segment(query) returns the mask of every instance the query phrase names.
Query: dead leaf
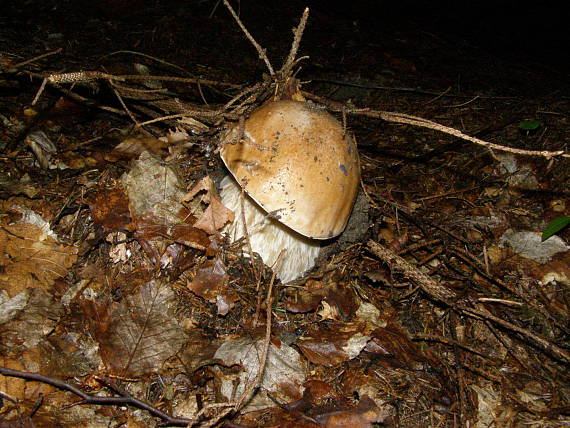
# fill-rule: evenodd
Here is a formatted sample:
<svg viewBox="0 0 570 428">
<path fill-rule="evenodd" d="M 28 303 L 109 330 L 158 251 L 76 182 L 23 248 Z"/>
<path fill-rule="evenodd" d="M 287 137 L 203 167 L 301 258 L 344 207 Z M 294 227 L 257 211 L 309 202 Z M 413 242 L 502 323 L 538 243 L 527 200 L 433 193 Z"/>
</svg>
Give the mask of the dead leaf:
<svg viewBox="0 0 570 428">
<path fill-rule="evenodd" d="M 199 181 L 183 198 L 184 201 L 189 201 L 195 198 L 198 193 L 205 192 L 201 197 L 201 201 L 209 205 L 193 226 L 203 230 L 211 236 L 221 230 L 226 223 L 234 221 L 234 213 L 222 204 L 219 197 L 216 193 L 214 184 L 211 178 L 207 176 Z"/>
<path fill-rule="evenodd" d="M 371 338 L 371 334 L 374 329 L 372 324 L 360 322 L 348 323 L 337 322 L 329 325 L 322 323 L 317 327 L 313 328 L 301 337 L 297 339 L 296 344 L 304 355 L 313 363 L 331 367 L 354 358 L 358 356 L 365 347 Z"/>
<path fill-rule="evenodd" d="M 77 260 L 77 248 L 58 244 L 54 238 L 48 235 L 44 229 L 28 223 L 19 223 L 8 226 L 0 227 L 0 279 L 0 288 L 6 291 L 10 296 L 14 296 L 27 288 L 34 287 L 50 287 L 56 279 L 63 277 L 67 274 L 69 269 Z"/>
<path fill-rule="evenodd" d="M 382 413 L 373 400 L 366 396 L 363 396 L 357 406 L 345 410 L 335 409 L 332 411 L 313 416 L 315 419 L 327 428 L 373 428 L 372 422 L 382 423 L 389 416 Z"/>
<path fill-rule="evenodd" d="M 324 283 L 313 280 L 309 280 L 305 288 L 290 289 L 287 291 L 288 297 L 285 307 L 289 311 L 297 313 L 302 312 L 302 313 L 315 310 L 322 301 L 326 299 L 327 308 L 320 314 L 325 318 L 341 318 L 344 320 L 348 320 L 352 319 L 358 307 L 357 301 L 357 297 L 352 289 L 348 284 L 332 282 Z"/>
<path fill-rule="evenodd" d="M 300 357 L 299 353 L 293 348 L 283 344 L 279 347 L 271 343 L 265 368 L 261 381 L 260 389 L 269 392 L 278 402 L 288 402 L 299 399 L 301 387 L 306 377 L 306 368 Z M 243 394 L 248 382 L 252 382 L 260 369 L 260 364 L 263 347 L 263 340 L 250 337 L 245 337 L 224 342 L 216 352 L 214 358 L 219 359 L 225 366 L 240 365 L 243 370 L 239 376 L 239 381 L 228 377 L 222 377 L 220 392 L 228 400 L 235 400 Z M 258 393 L 246 407 L 246 411 L 275 406 L 274 402 Z M 237 386 L 233 382 L 237 382 Z"/>
<path fill-rule="evenodd" d="M 178 352 L 187 339 L 184 331 L 173 315 L 177 302 L 176 295 L 169 286 L 154 280 L 140 287 L 135 294 L 126 297 L 119 303 L 114 303 L 110 305 L 101 305 L 94 302 L 84 302 L 83 307 L 87 310 L 86 317 L 90 323 L 90 329 L 100 346 L 100 354 L 106 366 L 115 373 L 135 377 L 153 373 L 160 369 L 166 360 Z"/>
<path fill-rule="evenodd" d="M 104 227 L 110 230 L 124 230 L 131 220 L 129 212 L 128 199 L 122 187 L 118 186 L 116 188 L 110 189 L 99 189 L 95 198 L 89 205 L 92 215 L 94 223 Z"/>
<path fill-rule="evenodd" d="M 199 268 L 195 276 L 187 287 L 195 294 L 205 299 L 211 303 L 216 303 L 218 307 L 218 314 L 222 315 L 226 315 L 238 299 L 237 295 L 227 287 L 229 277 L 226 272 L 226 268 L 221 259 L 218 258 L 212 261 L 208 261 Z"/>
<path fill-rule="evenodd" d="M 145 150 L 140 156 L 138 160 L 134 161 L 131 170 L 121 178 L 125 188 L 125 192 L 128 196 L 130 213 L 133 219 L 149 216 L 162 220 L 160 224 L 175 224 L 182 223 L 179 213 L 184 210 L 181 200 L 184 194 L 183 190 L 183 184 L 173 168 L 151 154 Z"/>
<path fill-rule="evenodd" d="M 0 292 L 0 342 L 6 355 L 13 353 L 19 355 L 26 350 L 36 347 L 52 332 L 58 320 L 63 314 L 63 306 L 46 290 L 39 288 L 31 288 L 23 291 L 11 298 L 3 298 Z"/>
<path fill-rule="evenodd" d="M 167 153 L 168 143 L 159 139 L 152 137 L 131 137 L 125 139 L 114 148 L 114 151 L 131 155 L 138 156 L 145 151 L 158 155 Z"/>
</svg>

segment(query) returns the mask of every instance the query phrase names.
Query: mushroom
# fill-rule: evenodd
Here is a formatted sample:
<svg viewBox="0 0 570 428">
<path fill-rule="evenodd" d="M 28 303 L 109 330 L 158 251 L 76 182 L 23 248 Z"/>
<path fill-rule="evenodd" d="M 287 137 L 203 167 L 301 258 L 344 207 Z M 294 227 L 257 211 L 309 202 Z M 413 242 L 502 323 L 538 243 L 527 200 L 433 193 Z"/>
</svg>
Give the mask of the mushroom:
<svg viewBox="0 0 570 428">
<path fill-rule="evenodd" d="M 360 175 L 357 148 L 353 137 L 345 131 L 339 121 L 323 109 L 309 103 L 290 100 L 281 100 L 264 104 L 252 113 L 242 126 L 237 125 L 230 129 L 223 139 L 221 158 L 231 174 L 222 180 L 220 192 L 223 204 L 235 212 L 235 221 L 226 229 L 233 241 L 246 236 L 241 219 L 245 219 L 247 234 L 252 250 L 260 255 L 265 264 L 273 268 L 278 278 L 283 282 L 288 282 L 300 276 L 313 266 L 323 243 L 342 233 L 350 216 L 358 188 Z M 282 252 L 281 261 L 276 263 Z"/>
</svg>

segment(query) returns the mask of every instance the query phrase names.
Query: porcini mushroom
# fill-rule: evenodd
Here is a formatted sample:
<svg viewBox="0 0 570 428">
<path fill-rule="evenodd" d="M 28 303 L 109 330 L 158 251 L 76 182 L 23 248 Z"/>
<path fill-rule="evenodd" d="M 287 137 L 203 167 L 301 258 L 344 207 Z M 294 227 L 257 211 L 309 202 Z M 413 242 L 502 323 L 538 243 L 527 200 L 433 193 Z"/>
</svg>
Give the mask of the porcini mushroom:
<svg viewBox="0 0 570 428">
<path fill-rule="evenodd" d="M 258 253 L 266 264 L 274 268 L 277 275 L 283 282 L 292 281 L 313 266 L 322 242 L 338 236 L 344 229 L 351 213 L 359 183 L 359 161 L 354 139 L 335 118 L 323 109 L 308 103 L 290 100 L 268 102 L 253 112 L 242 127 L 236 125 L 226 134 L 221 151 L 221 158 L 231 174 L 223 179 L 221 185 L 222 203 L 235 212 L 235 220 L 227 230 L 233 241 L 245 236 L 242 218 L 246 220 L 247 234 L 253 251 Z M 279 266 L 275 264 L 281 252 L 283 252 Z"/>
</svg>

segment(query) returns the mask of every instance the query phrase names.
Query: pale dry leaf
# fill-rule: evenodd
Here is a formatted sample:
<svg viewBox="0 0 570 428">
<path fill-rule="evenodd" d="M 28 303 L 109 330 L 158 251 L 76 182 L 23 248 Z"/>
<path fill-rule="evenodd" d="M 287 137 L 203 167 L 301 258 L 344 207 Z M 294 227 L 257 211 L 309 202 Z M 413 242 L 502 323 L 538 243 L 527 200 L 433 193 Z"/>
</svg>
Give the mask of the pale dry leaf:
<svg viewBox="0 0 570 428">
<path fill-rule="evenodd" d="M 184 194 L 182 182 L 172 167 L 167 165 L 145 150 L 137 161 L 133 162 L 131 170 L 121 178 L 129 201 L 129 207 L 132 218 L 141 218 L 146 215 L 161 219 L 174 224 L 182 223 L 178 213 L 184 208 L 180 202 Z"/>
<path fill-rule="evenodd" d="M 43 228 L 27 223 L 18 223 L 0 228 L 0 282 L 0 289 L 4 289 L 10 296 L 14 296 L 27 288 L 34 287 L 48 287 L 53 284 L 55 280 L 66 275 L 69 269 L 77 260 L 77 248 L 61 245 L 52 237 L 47 234 Z"/>
<path fill-rule="evenodd" d="M 183 201 L 187 202 L 193 199 L 200 191 L 206 191 L 205 196 L 202 200 L 207 203 L 209 202 L 209 194 L 214 185 L 213 181 L 209 176 L 205 176 L 193 186 L 191 190 L 183 197 Z"/>
<path fill-rule="evenodd" d="M 31 288 L 23 291 L 11 299 L 0 299 L 0 341 L 3 352 L 9 354 L 13 353 L 18 355 L 27 350 L 38 346 L 53 330 L 59 319 L 63 314 L 63 307 L 59 301 L 54 298 L 52 294 L 42 288 Z"/>
<path fill-rule="evenodd" d="M 261 389 L 268 392 L 280 402 L 290 402 L 301 397 L 301 388 L 307 376 L 306 367 L 295 349 L 282 343 L 279 347 L 271 343 L 269 349 L 267 360 L 261 381 Z M 260 369 L 260 364 L 263 347 L 263 340 L 249 337 L 245 337 L 225 342 L 216 352 L 214 358 L 222 361 L 224 365 L 230 366 L 238 364 L 242 366 L 243 370 L 240 375 L 237 389 L 231 377 L 222 379 L 221 393 L 229 400 L 238 399 L 244 391 L 248 383 L 253 381 Z M 273 406 L 273 402 L 267 398 L 258 395 L 246 406 L 246 411 L 250 411 Z"/>
<path fill-rule="evenodd" d="M 210 235 L 214 234 L 225 226 L 229 222 L 233 222 L 234 218 L 234 213 L 223 205 L 218 197 L 211 195 L 210 199 L 210 203 L 208 207 L 194 225 L 197 228 L 203 230 Z"/>
</svg>

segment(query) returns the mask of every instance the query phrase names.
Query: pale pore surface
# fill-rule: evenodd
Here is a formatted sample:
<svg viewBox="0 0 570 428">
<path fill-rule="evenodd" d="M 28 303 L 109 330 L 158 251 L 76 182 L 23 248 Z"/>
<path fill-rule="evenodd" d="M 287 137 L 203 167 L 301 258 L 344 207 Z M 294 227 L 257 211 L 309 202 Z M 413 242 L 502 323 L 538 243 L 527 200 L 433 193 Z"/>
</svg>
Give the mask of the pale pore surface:
<svg viewBox="0 0 570 428">
<path fill-rule="evenodd" d="M 253 252 L 258 252 L 265 264 L 273 268 L 278 278 L 284 283 L 295 279 L 302 275 L 305 271 L 313 267 L 320 250 L 319 242 L 305 237 L 295 232 L 273 219 L 244 193 L 232 177 L 227 176 L 222 180 L 220 193 L 223 205 L 235 212 L 235 220 L 223 230 L 229 234 L 232 242 L 242 238 L 244 233 L 241 210 L 243 197 L 243 205 L 245 212 L 245 218 L 250 242 Z M 280 266 L 274 266 L 282 250 L 284 251 Z"/>
</svg>

